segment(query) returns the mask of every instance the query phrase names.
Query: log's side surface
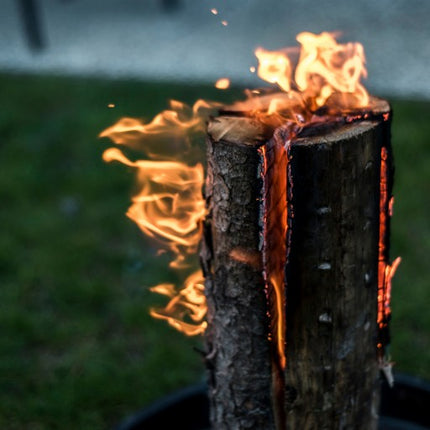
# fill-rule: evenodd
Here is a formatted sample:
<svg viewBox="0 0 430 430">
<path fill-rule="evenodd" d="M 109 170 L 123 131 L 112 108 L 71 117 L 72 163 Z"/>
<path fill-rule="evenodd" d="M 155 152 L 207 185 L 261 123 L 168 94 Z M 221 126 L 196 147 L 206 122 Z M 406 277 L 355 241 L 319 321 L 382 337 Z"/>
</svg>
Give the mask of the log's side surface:
<svg viewBox="0 0 430 430">
<path fill-rule="evenodd" d="M 299 139 L 291 146 L 291 164 L 293 183 L 293 202 L 294 212 L 289 263 L 287 267 L 287 365 L 285 374 L 286 386 L 286 429 L 376 429 L 379 393 L 378 372 L 376 353 L 377 331 L 377 296 L 380 154 L 388 135 L 384 131 L 384 124 L 376 122 L 362 122 L 349 125 L 323 136 Z"/>
<path fill-rule="evenodd" d="M 264 429 L 273 430 L 275 426 L 271 403 L 271 363 L 268 337 L 268 319 L 262 266 L 261 205 L 263 182 L 261 176 L 263 158 L 257 141 L 247 140 L 242 133 L 236 140 L 242 140 L 245 144 L 235 142 L 235 136 L 224 136 L 225 129 L 231 125 L 228 120 L 219 127 L 220 119 L 215 124 L 209 124 L 207 185 L 205 190 L 209 212 L 206 222 L 201 257 L 206 279 L 206 292 L 208 307 L 206 339 L 207 347 L 207 365 L 209 372 L 209 393 L 211 409 L 211 424 L 213 429 Z"/>
</svg>

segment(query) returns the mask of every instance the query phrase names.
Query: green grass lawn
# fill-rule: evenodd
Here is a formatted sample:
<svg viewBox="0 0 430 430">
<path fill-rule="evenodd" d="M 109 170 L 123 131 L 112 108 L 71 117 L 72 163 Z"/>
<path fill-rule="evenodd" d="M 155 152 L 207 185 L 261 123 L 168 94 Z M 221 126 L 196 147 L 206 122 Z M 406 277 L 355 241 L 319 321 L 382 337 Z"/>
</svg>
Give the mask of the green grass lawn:
<svg viewBox="0 0 430 430">
<path fill-rule="evenodd" d="M 123 116 L 139 116 L 148 120 L 166 106 L 168 97 L 191 103 L 199 97 L 228 101 L 238 96 L 238 90 L 224 93 L 209 87 L 0 75 L 0 224 L 2 228 L 0 239 L 0 429 L 102 429 L 111 427 L 125 416 L 168 392 L 203 378 L 203 365 L 199 352 L 200 340 L 187 338 L 148 316 L 148 308 L 160 302 L 159 298 L 148 291 L 148 287 L 165 279 L 165 260 L 153 258 L 154 248 L 124 215 L 132 188 L 133 176 L 131 170 L 118 165 L 105 165 L 100 156 L 110 142 L 96 139 L 99 132 Z M 430 253 L 430 143 L 430 103 L 394 101 L 393 143 L 396 157 L 395 212 L 392 229 L 392 256 L 402 255 L 403 261 L 395 280 L 393 296 L 392 353 L 398 369 L 430 378 L 430 293 L 427 257 Z M 115 103 L 115 109 L 107 108 L 108 103 Z"/>
</svg>

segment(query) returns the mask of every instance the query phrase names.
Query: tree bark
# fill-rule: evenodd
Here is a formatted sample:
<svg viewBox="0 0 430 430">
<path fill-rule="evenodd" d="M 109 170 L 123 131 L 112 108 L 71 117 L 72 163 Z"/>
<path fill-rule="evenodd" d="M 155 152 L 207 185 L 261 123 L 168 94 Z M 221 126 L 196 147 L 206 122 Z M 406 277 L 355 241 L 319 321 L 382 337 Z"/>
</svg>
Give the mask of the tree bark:
<svg viewBox="0 0 430 430">
<path fill-rule="evenodd" d="M 300 131 L 290 143 L 291 130 L 274 130 L 252 119 L 234 116 L 221 116 L 208 124 L 208 171 L 206 191 L 209 213 L 206 222 L 201 257 L 205 276 L 208 307 L 208 328 L 206 334 L 212 425 L 214 429 L 375 429 L 377 424 L 378 393 L 377 328 L 379 208 L 381 147 L 389 147 L 388 124 L 382 120 L 363 121 L 318 131 L 318 135 L 305 137 L 306 131 Z M 276 292 L 273 281 L 283 283 Z"/>
<path fill-rule="evenodd" d="M 260 140 L 264 139 L 264 131 L 259 123 L 240 118 L 218 118 L 209 124 L 208 153 L 208 166 L 206 192 L 209 214 L 206 220 L 205 237 L 202 253 L 203 270 L 206 278 L 205 286 L 208 308 L 208 326 L 205 337 L 208 349 L 207 362 L 209 373 L 209 393 L 211 409 L 211 422 L 214 429 L 275 429 L 271 402 L 271 372 L 270 345 L 268 341 L 268 319 L 266 313 L 265 283 L 262 269 L 261 240 L 262 220 L 261 215 L 263 155 L 259 149 Z"/>
</svg>

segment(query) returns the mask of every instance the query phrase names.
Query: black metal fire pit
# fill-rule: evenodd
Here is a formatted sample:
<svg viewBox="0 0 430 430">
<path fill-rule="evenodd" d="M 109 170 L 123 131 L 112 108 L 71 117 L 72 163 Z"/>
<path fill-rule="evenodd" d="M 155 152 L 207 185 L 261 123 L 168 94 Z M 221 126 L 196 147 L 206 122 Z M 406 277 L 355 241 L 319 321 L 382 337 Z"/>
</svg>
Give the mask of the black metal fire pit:
<svg viewBox="0 0 430 430">
<path fill-rule="evenodd" d="M 207 386 L 203 384 L 197 384 L 179 391 L 156 402 L 144 410 L 128 418 L 118 426 L 116 430 L 152 430 L 169 429 L 192 430 L 204 430 L 209 429 L 209 404 L 207 396 Z M 430 384 L 419 378 L 403 374 L 395 374 L 395 386 L 391 388 L 384 382 L 382 387 L 381 406 L 380 412 L 381 416 L 379 430 L 419 430 L 430 429 Z"/>
</svg>

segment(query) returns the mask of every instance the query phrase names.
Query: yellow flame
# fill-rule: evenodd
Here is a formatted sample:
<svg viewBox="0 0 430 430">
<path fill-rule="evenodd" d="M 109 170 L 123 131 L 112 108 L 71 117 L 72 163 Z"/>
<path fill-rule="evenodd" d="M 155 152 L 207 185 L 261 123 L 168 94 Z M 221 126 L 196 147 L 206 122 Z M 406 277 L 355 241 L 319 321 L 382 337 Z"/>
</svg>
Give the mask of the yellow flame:
<svg viewBox="0 0 430 430">
<path fill-rule="evenodd" d="M 276 84 L 283 90 L 287 92 L 292 92 L 292 88 L 297 88 L 304 99 L 311 101 L 311 107 L 316 108 L 324 105 L 332 94 L 340 94 L 345 97 L 341 102 L 349 108 L 360 108 L 369 105 L 369 96 L 366 90 L 360 82 L 361 78 L 367 77 L 367 72 L 365 66 L 365 58 L 363 46 L 359 43 L 351 43 L 342 44 L 337 42 L 333 33 L 324 32 L 318 35 L 307 32 L 303 32 L 297 35 L 297 40 L 301 45 L 299 59 L 295 69 L 293 81 L 293 62 L 285 50 L 273 51 L 268 51 L 261 48 L 256 49 L 255 54 L 259 61 L 258 76 L 268 82 Z"/>
<path fill-rule="evenodd" d="M 115 143 L 143 152 L 145 160 L 132 161 L 117 148 L 110 148 L 103 153 L 105 161 L 116 160 L 136 169 L 139 189 L 127 213 L 145 234 L 159 241 L 162 246 L 160 252 L 171 251 L 174 257 L 169 266 L 176 268 L 191 266 L 189 259 L 196 252 L 201 235 L 201 223 L 206 214 L 205 203 L 202 196 L 204 174 L 202 165 L 195 160 L 191 136 L 205 130 L 205 121 L 216 107 L 221 105 L 199 100 L 191 107 L 177 101 L 171 101 L 170 108 L 160 113 L 149 123 L 139 119 L 125 117 L 102 132 L 100 137 L 110 137 Z M 278 85 L 283 91 L 275 95 L 259 90 L 248 91 L 248 100 L 236 103 L 233 107 L 263 118 L 280 125 L 287 119 L 302 124 L 309 120 L 317 108 L 340 96 L 340 108 L 358 108 L 369 105 L 369 96 L 359 80 L 366 76 L 364 49 L 360 43 L 339 44 L 332 33 L 315 34 L 304 32 L 298 35 L 297 39 L 301 46 L 300 51 L 292 49 L 272 52 L 259 47 L 255 52 L 259 62 L 257 70 L 258 76 L 270 83 Z M 207 310 L 203 290 L 202 274 L 199 270 L 186 278 L 184 289 L 180 291 L 170 284 L 160 284 L 152 289 L 171 298 L 165 310 L 150 310 L 153 316 L 167 320 L 170 324 L 186 334 L 200 334 L 207 325 L 202 320 Z M 231 257 L 258 267 L 261 263 L 257 257 L 239 249 L 232 251 Z M 282 351 L 285 340 L 283 333 L 285 328 L 280 321 L 278 328 L 278 349 Z M 223 77 L 214 84 L 218 89 L 227 89 L 231 82 Z M 278 298 L 278 313 L 282 313 L 279 299 L 281 280 L 272 279 Z M 386 278 L 389 282 L 398 264 L 397 260 L 387 269 Z M 249 70 L 253 73 L 257 69 L 252 65 Z M 217 9 L 213 8 L 210 13 L 218 14 Z M 220 24 L 227 26 L 227 21 L 223 20 Z"/>
<path fill-rule="evenodd" d="M 155 161 L 139 160 L 132 163 L 118 148 L 108 148 L 103 155 L 104 161 L 109 162 L 115 160 L 132 167 L 137 168 L 137 180 L 140 190 L 132 199 L 133 203 L 128 210 L 127 216 L 133 220 L 145 234 L 156 239 L 176 254 L 176 259 L 171 263 L 172 267 L 183 267 L 184 254 L 194 254 L 201 236 L 200 222 L 204 217 L 206 212 L 205 205 L 201 192 L 204 180 L 203 166 L 199 163 L 195 166 L 188 166 L 183 163 L 168 161 Z"/>
<path fill-rule="evenodd" d="M 161 284 L 151 288 L 151 291 L 167 296 L 171 299 L 165 308 L 161 309 L 151 309 L 150 313 L 153 317 L 166 320 L 170 325 L 186 335 L 193 336 L 204 332 L 207 325 L 206 321 L 203 321 L 207 310 L 204 292 L 204 278 L 202 272 L 199 270 L 189 276 L 185 281 L 184 288 L 177 292 L 173 284 Z M 187 323 L 186 318 L 192 321 Z"/>
<path fill-rule="evenodd" d="M 291 67 L 291 63 L 287 55 L 279 51 L 269 51 L 262 48 L 256 48 L 255 54 L 259 62 L 257 75 L 268 82 L 278 84 L 280 88 L 287 92 L 290 90 L 291 76 L 292 69 Z"/>
<path fill-rule="evenodd" d="M 159 160 L 168 159 L 186 159 L 191 146 L 190 141 L 190 136 L 198 132 L 203 132 L 204 128 L 205 120 L 219 104 L 202 100 L 198 100 L 191 108 L 184 103 L 173 100 L 170 103 L 170 109 L 164 111 L 155 116 L 151 123 L 146 123 L 142 120 L 128 117 L 121 118 L 118 122 L 100 133 L 99 137 L 108 137 L 114 142 L 119 145 L 124 145 L 143 152 L 147 157 Z"/>
<path fill-rule="evenodd" d="M 299 89 L 315 97 L 317 106 L 322 106 L 334 92 L 350 94 L 356 96 L 356 107 L 368 106 L 369 100 L 368 93 L 360 83 L 360 79 L 367 76 L 365 65 L 365 58 L 363 46 L 359 43 L 353 43 L 339 44 L 332 33 L 324 32 L 319 35 L 304 32 L 297 35 L 297 40 L 301 45 L 300 59 L 295 72 L 295 81 Z"/>
<path fill-rule="evenodd" d="M 136 169 L 138 190 L 132 199 L 132 203 L 126 215 L 133 220 L 146 235 L 158 241 L 162 247 L 161 251 L 167 250 L 172 252 L 174 259 L 169 265 L 177 270 L 194 266 L 190 259 L 194 258 L 201 238 L 201 222 L 206 215 L 205 202 L 202 195 L 202 189 L 204 181 L 204 171 L 201 162 L 193 165 L 177 160 L 181 158 L 188 158 L 187 152 L 190 148 L 189 134 L 203 130 L 205 119 L 213 105 L 200 100 L 191 108 L 181 103 L 173 101 L 170 109 L 158 114 L 149 125 L 140 120 L 131 118 L 123 118 L 100 134 L 110 138 L 119 145 L 123 145 L 142 151 L 150 160 L 131 161 L 119 148 L 109 148 L 102 154 L 105 162 L 117 161 Z M 201 333 L 207 323 L 201 322 L 206 312 L 205 298 L 203 292 L 202 273 L 198 271 L 185 279 L 185 288 L 177 291 L 171 284 L 161 284 L 152 290 L 170 296 L 171 300 L 164 310 L 151 310 L 152 315 L 164 319 L 184 333 L 191 335 Z M 181 317 L 190 318 L 191 322 L 180 322 Z"/>
</svg>

